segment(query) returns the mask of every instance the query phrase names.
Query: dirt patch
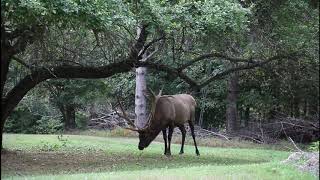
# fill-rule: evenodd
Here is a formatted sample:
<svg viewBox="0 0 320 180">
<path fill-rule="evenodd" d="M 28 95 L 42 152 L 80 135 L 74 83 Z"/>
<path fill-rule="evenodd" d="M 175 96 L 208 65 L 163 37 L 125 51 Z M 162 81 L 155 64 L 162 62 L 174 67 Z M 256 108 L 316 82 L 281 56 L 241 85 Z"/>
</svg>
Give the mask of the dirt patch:
<svg viewBox="0 0 320 180">
<path fill-rule="evenodd" d="M 140 159 L 133 157 L 128 156 L 122 157 L 115 155 L 108 155 L 102 151 L 90 152 L 83 153 L 59 152 L 33 152 L 11 151 L 5 151 L 1 153 L 1 174 L 8 175 L 50 174 L 64 173 L 87 172 L 100 172 L 104 171 L 113 170 L 122 164 L 134 161 L 139 163 Z"/>
<path fill-rule="evenodd" d="M 291 164 L 295 166 L 302 171 L 307 171 L 317 176 L 319 176 L 319 152 L 315 153 L 307 152 L 294 152 L 296 153 L 292 153 L 288 158 L 289 159 L 284 160 L 283 163 Z"/>
</svg>

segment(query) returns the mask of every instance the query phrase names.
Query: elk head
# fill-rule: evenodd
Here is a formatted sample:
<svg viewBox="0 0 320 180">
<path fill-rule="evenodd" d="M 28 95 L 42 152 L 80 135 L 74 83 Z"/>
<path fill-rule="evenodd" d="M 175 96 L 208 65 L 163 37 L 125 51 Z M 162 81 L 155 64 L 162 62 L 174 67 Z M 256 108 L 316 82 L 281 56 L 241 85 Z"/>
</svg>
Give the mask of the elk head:
<svg viewBox="0 0 320 180">
<path fill-rule="evenodd" d="M 151 108 L 146 125 L 141 129 L 137 128 L 134 123 L 132 119 L 128 118 L 128 117 L 125 111 L 124 111 L 120 102 L 118 98 L 118 102 L 123 115 L 118 115 L 126 120 L 131 127 L 127 127 L 126 129 L 127 129 L 138 132 L 139 134 L 139 143 L 138 148 L 139 150 L 143 150 L 144 148 L 148 147 L 150 143 L 154 140 L 160 131 L 154 130 L 153 131 L 150 127 L 150 124 L 152 120 L 154 117 L 157 100 L 161 97 L 162 91 L 163 90 L 160 90 L 158 95 L 155 95 L 155 94 L 152 90 L 148 88 L 148 89 L 150 96 L 147 96 L 145 93 L 146 98 L 151 101 Z"/>
</svg>

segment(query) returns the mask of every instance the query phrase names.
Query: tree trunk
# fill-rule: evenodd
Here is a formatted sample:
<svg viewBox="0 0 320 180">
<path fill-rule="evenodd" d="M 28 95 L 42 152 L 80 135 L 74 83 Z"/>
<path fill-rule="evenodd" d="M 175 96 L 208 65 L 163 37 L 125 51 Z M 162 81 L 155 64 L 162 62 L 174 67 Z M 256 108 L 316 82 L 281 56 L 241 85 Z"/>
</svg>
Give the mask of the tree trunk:
<svg viewBox="0 0 320 180">
<path fill-rule="evenodd" d="M 65 106 L 65 118 L 64 120 L 65 130 L 75 129 L 76 128 L 75 117 L 75 106 L 71 104 L 69 104 Z"/>
<path fill-rule="evenodd" d="M 147 68 L 145 67 L 139 67 L 137 68 L 136 69 L 136 80 L 135 99 L 135 116 L 136 114 L 135 126 L 138 128 L 143 128 L 146 124 L 147 122 L 146 99 L 145 95 L 146 91 L 146 78 Z M 137 29 L 137 35 L 136 39 L 138 39 L 140 37 L 144 26 L 140 25 Z M 146 53 L 143 53 L 142 55 L 142 59 L 146 57 Z M 141 61 L 139 62 L 145 62 L 143 61 L 139 60 Z"/>
<path fill-rule="evenodd" d="M 238 129 L 239 125 L 238 118 L 237 109 L 237 105 L 238 87 L 238 75 L 239 74 L 235 73 L 231 75 L 230 78 L 228 85 L 227 106 L 226 104 L 226 118 L 227 132 L 230 133 L 234 132 Z"/>
<path fill-rule="evenodd" d="M 4 86 L 7 78 L 7 74 L 9 69 L 10 60 L 11 58 L 8 53 L 6 49 L 5 48 L 1 48 L 1 97 L 5 96 L 4 95 Z"/>
<path fill-rule="evenodd" d="M 6 107 L 6 101 L 4 98 L 4 88 L 7 77 L 7 75 L 9 68 L 10 60 L 11 58 L 9 54 L 7 49 L 4 47 L 5 45 L 1 43 L 1 88 L 0 92 L 1 94 L 1 131 L 1 151 L 2 149 L 2 138 L 4 127 L 5 121 L 7 117 L 8 112 L 7 114 L 5 107 Z M 2 35 L 4 36 L 3 33 Z"/>
<path fill-rule="evenodd" d="M 247 127 L 248 127 L 250 118 L 250 108 L 248 105 L 245 110 L 244 117 L 245 122 L 244 120 L 244 126 Z"/>
<path fill-rule="evenodd" d="M 2 121 L 1 119 L 1 151 L 3 147 L 2 141 L 3 139 L 3 134 L 5 121 Z"/>
<path fill-rule="evenodd" d="M 139 128 L 143 128 L 147 122 L 147 116 L 146 99 L 144 93 L 146 93 L 146 80 L 145 78 L 147 70 L 146 67 L 138 67 L 140 68 L 136 68 L 136 80 L 135 99 L 135 110 L 136 118 L 135 125 Z"/>
<path fill-rule="evenodd" d="M 89 114 L 89 119 L 97 118 L 98 116 L 97 111 L 96 113 L 96 108 L 94 107 L 96 107 L 94 103 L 92 103 L 89 107 L 89 109 L 88 109 L 90 116 Z"/>
<path fill-rule="evenodd" d="M 296 95 L 293 99 L 293 104 L 294 116 L 295 118 L 299 118 L 300 116 L 300 109 L 299 104 L 300 106 L 300 101 L 299 97 L 296 97 Z"/>
</svg>

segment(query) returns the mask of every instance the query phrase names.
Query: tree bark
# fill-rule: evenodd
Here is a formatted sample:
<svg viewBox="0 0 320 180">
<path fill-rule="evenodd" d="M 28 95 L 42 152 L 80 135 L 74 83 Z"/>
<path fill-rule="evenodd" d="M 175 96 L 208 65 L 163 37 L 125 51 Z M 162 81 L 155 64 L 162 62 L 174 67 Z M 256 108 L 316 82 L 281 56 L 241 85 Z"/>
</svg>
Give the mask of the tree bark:
<svg viewBox="0 0 320 180">
<path fill-rule="evenodd" d="M 293 114 L 295 118 L 299 118 L 300 116 L 300 101 L 299 97 L 295 96 L 293 99 L 293 107 L 294 113 Z"/>
<path fill-rule="evenodd" d="M 144 127 L 147 122 L 147 114 L 146 99 L 144 93 L 146 93 L 146 78 L 147 68 L 145 67 L 138 67 L 140 68 L 136 68 L 136 80 L 135 99 L 135 110 L 136 118 L 135 125 L 140 129 Z"/>
<path fill-rule="evenodd" d="M 231 75 L 230 78 L 228 85 L 227 106 L 226 104 L 226 119 L 227 131 L 228 133 L 232 133 L 238 130 L 239 126 L 237 108 L 238 89 L 238 75 L 239 74 L 235 73 Z"/>
<path fill-rule="evenodd" d="M 59 104 L 58 106 L 63 118 L 64 128 L 66 130 L 74 129 L 76 128 L 75 117 L 75 106 L 71 104 Z"/>
<path fill-rule="evenodd" d="M 7 77 L 7 73 L 8 73 L 11 56 L 9 55 L 9 51 L 3 41 L 3 37 L 1 37 L 2 42 L 1 43 L 1 85 L 0 89 L 1 97 L 5 97 L 3 96 L 5 95 L 4 91 L 4 88 Z M 1 134 L 1 151 L 3 147 L 2 146 L 3 131 L 4 129 L 5 120 L 4 119 L 3 121 L 1 117 L 1 127 L 0 126 Z M 5 103 L 3 98 L 1 100 L 1 115 L 2 117 L 5 111 L 4 107 L 4 103 Z M 1 36 L 4 36 L 4 34 L 1 34 Z"/>
<path fill-rule="evenodd" d="M 146 91 L 146 78 L 147 68 L 145 67 L 140 67 L 136 68 L 136 80 L 135 99 L 135 116 L 136 114 L 135 126 L 140 129 L 141 129 L 146 125 L 147 121 L 147 116 L 146 99 L 145 95 Z M 141 31 L 141 26 L 137 28 L 137 37 L 140 37 Z M 142 54 L 142 59 L 144 59 L 146 57 L 146 53 Z M 140 60 L 140 62 L 145 61 L 145 60 Z"/>
<path fill-rule="evenodd" d="M 244 126 L 247 127 L 248 127 L 250 118 L 250 108 L 248 105 L 245 110 L 244 117 L 245 123 L 244 121 Z"/>
<path fill-rule="evenodd" d="M 66 106 L 65 104 L 65 115 L 64 124 L 65 130 L 69 130 L 74 129 L 76 128 L 75 115 L 75 106 L 71 104 L 67 104 Z"/>
</svg>

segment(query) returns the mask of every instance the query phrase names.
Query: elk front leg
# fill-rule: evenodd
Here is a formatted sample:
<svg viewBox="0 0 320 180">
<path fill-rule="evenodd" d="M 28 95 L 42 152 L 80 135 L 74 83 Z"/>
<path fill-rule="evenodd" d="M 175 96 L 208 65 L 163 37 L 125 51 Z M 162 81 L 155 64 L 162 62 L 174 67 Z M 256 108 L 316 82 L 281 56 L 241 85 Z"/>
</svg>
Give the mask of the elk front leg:
<svg viewBox="0 0 320 180">
<path fill-rule="evenodd" d="M 181 149 L 179 154 L 183 154 L 184 152 L 184 147 L 186 132 L 186 130 L 184 125 L 180 125 L 178 126 L 182 134 L 182 138 Z"/>
<path fill-rule="evenodd" d="M 169 127 L 168 140 L 168 147 L 167 154 L 166 155 L 170 156 L 171 154 L 171 141 L 174 128 L 175 127 L 170 125 Z"/>
<path fill-rule="evenodd" d="M 167 153 L 167 137 L 166 128 L 162 130 L 164 142 L 165 147 L 164 154 L 165 156 Z"/>
</svg>

